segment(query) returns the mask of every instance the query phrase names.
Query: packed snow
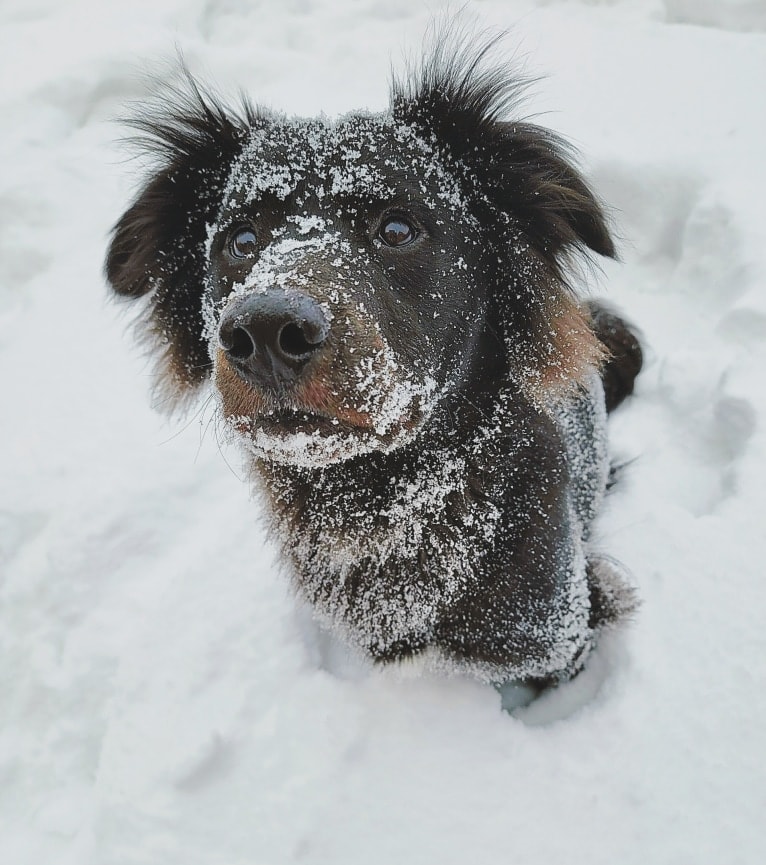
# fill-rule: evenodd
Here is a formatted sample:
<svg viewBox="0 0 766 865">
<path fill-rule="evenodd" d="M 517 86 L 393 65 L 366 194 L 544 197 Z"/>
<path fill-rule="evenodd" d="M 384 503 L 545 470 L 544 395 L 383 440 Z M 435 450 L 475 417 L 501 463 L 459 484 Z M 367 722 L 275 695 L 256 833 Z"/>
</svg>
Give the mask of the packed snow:
<svg viewBox="0 0 766 865">
<path fill-rule="evenodd" d="M 0 142 L 0 355 L 3 411 L 0 419 L 0 859 L 4 865 L 212 865 L 497 863 L 599 865 L 754 865 L 766 860 L 766 726 L 763 549 L 766 478 L 766 242 L 763 83 L 766 79 L 766 4 L 758 0 L 469 0 L 464 12 L 481 26 L 508 28 L 507 51 L 535 81 L 527 116 L 571 139 L 617 230 L 622 262 L 606 262 L 590 288 L 622 309 L 642 330 L 648 358 L 634 397 L 610 418 L 611 452 L 624 467 L 598 526 L 597 544 L 629 569 L 643 603 L 631 626 L 601 642 L 583 675 L 525 707 L 504 711 L 497 691 L 472 679 L 372 668 L 323 633 L 291 594 L 235 448 L 227 447 L 210 399 L 182 418 L 168 419 L 151 409 L 152 370 L 133 338 L 130 309 L 110 300 L 100 271 L 109 233 L 147 169 L 118 143 L 127 103 L 148 98 L 177 65 L 176 47 L 196 75 L 292 115 L 339 115 L 354 109 L 378 111 L 387 105 L 390 67 L 401 68 L 404 49 L 416 55 L 431 14 L 446 7 L 393 0 L 113 0 L 6 0 L 0 11 L 2 130 Z"/>
</svg>

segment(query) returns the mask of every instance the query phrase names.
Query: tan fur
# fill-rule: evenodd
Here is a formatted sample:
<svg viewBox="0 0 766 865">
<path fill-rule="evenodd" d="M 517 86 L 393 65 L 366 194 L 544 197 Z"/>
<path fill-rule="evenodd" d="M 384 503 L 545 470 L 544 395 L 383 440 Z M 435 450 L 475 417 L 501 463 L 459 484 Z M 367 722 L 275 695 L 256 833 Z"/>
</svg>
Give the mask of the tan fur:
<svg viewBox="0 0 766 865">
<path fill-rule="evenodd" d="M 545 402 L 551 397 L 565 396 L 583 387 L 588 376 L 606 360 L 608 352 L 590 327 L 588 313 L 569 298 L 554 295 L 549 301 L 544 315 L 549 327 L 537 347 L 534 369 L 525 369 L 523 384 L 526 393 L 536 403 Z"/>
</svg>

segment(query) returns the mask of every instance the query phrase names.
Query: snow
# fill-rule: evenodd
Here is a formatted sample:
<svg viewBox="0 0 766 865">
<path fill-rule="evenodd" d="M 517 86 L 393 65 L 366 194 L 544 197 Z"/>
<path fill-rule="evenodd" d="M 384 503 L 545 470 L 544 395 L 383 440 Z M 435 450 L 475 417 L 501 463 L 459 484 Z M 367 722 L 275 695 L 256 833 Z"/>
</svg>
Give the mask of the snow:
<svg viewBox="0 0 766 865">
<path fill-rule="evenodd" d="M 108 231 L 136 189 L 141 166 L 115 143 L 123 131 L 109 121 L 152 90 L 143 70 L 166 74 L 177 44 L 194 72 L 290 114 L 337 116 L 355 109 L 381 110 L 387 101 L 390 62 L 416 47 L 438 2 L 177 0 L 7 1 L 0 10 L 2 118 L 0 196 L 0 442 L 0 849 L 3 863 L 238 865 L 424 863 L 759 863 L 765 860 L 766 726 L 763 552 L 766 390 L 766 244 L 763 89 L 766 72 L 766 14 L 756 0 L 474 0 L 467 5 L 482 25 L 512 28 L 506 46 L 537 80 L 528 113 L 572 140 L 617 226 L 623 262 L 605 264 L 598 288 L 640 325 L 649 351 L 635 398 L 609 421 L 613 453 L 628 465 L 598 527 L 596 543 L 629 568 L 643 602 L 632 627 L 603 641 L 583 675 L 525 708 L 504 713 L 494 689 L 469 679 L 371 669 L 319 631 L 293 598 L 262 528 L 236 450 L 218 446 L 213 404 L 206 400 L 184 420 L 167 421 L 150 410 L 151 375 L 131 336 L 129 310 L 109 301 L 100 272 Z"/>
</svg>

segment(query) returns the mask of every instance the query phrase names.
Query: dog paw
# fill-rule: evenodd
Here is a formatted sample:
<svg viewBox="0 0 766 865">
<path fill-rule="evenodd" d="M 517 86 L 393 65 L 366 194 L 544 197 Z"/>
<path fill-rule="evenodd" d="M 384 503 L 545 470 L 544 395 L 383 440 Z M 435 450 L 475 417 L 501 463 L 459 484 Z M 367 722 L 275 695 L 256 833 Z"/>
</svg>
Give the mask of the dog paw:
<svg viewBox="0 0 766 865">
<path fill-rule="evenodd" d="M 540 695 L 540 690 L 530 685 L 517 681 L 511 681 L 500 684 L 494 686 L 500 696 L 502 709 L 512 715 L 519 710 L 531 705 Z"/>
<path fill-rule="evenodd" d="M 609 683 L 613 681 L 619 665 L 624 663 L 623 635 L 618 631 L 605 631 L 600 636 L 598 645 L 589 653 L 584 669 L 568 681 L 546 688 L 531 695 L 532 699 L 522 700 L 525 694 L 516 687 L 510 692 L 507 706 L 505 695 L 501 690 L 502 706 L 513 716 L 528 726 L 545 726 L 571 717 L 600 700 L 609 689 Z M 510 697 L 516 697 L 516 706 L 510 703 Z"/>
</svg>

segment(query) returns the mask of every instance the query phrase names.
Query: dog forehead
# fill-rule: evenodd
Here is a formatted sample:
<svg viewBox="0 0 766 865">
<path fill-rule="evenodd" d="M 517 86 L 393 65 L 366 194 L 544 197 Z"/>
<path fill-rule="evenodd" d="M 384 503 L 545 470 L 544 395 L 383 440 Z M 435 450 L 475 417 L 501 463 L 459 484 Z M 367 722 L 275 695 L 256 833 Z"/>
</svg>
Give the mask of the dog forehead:
<svg viewBox="0 0 766 865">
<path fill-rule="evenodd" d="M 284 200 L 296 194 L 313 194 L 320 200 L 328 196 L 354 196 L 385 199 L 397 194 L 397 185 L 414 177 L 427 178 L 440 162 L 436 146 L 412 126 L 395 121 L 390 114 L 356 114 L 333 120 L 324 118 L 306 119 L 277 119 L 253 131 L 231 173 L 225 195 L 245 204 L 269 195 Z"/>
</svg>

